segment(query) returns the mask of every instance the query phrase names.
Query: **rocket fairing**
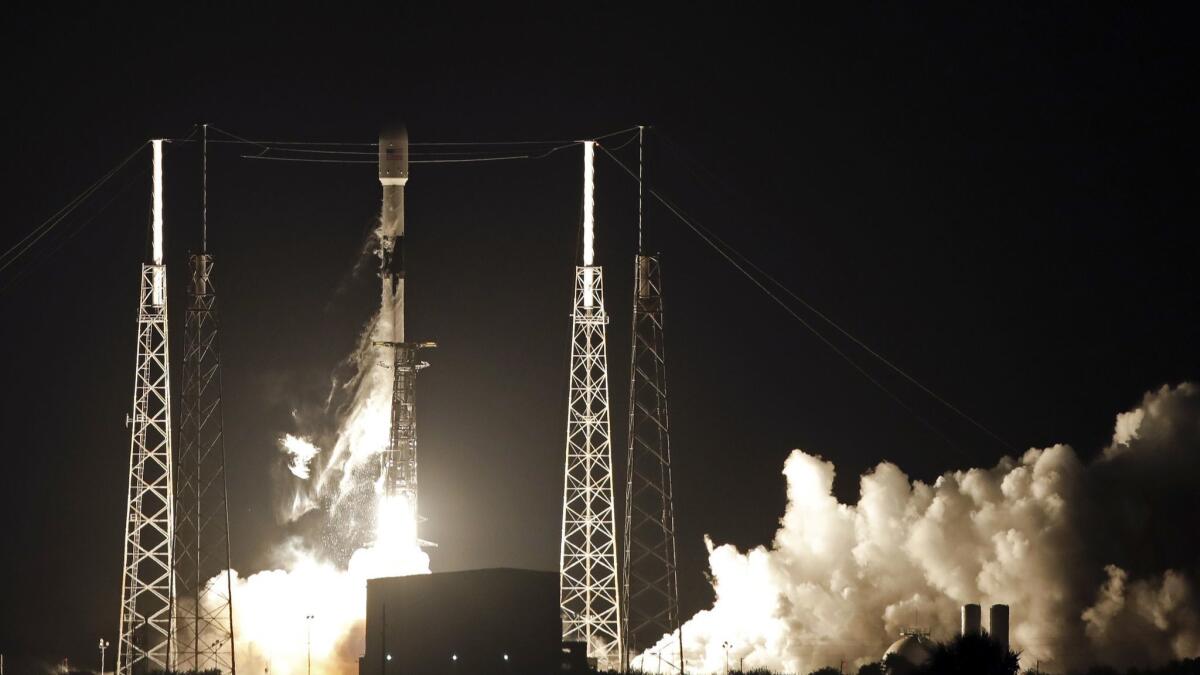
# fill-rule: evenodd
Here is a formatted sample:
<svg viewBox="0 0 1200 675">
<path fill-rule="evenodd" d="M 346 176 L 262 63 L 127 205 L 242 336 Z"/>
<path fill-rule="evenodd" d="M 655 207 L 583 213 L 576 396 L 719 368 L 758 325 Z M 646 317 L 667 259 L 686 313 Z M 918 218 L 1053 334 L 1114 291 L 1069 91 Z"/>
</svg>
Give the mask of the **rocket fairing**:
<svg viewBox="0 0 1200 675">
<path fill-rule="evenodd" d="M 404 185 L 408 178 L 408 137 L 406 128 L 401 125 L 381 134 L 379 141 L 379 179 L 383 185 Z"/>
</svg>

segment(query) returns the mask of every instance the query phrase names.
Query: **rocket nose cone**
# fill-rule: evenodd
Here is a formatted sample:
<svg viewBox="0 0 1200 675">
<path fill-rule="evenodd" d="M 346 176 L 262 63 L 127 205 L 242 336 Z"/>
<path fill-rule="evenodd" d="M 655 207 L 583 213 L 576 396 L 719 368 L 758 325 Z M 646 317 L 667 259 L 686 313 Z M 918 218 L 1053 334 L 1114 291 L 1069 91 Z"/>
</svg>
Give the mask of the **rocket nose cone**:
<svg viewBox="0 0 1200 675">
<path fill-rule="evenodd" d="M 380 180 L 385 183 L 394 182 L 402 183 L 408 179 L 408 135 L 406 127 L 402 124 L 387 128 L 379 136 L 379 157 L 378 164 Z"/>
</svg>

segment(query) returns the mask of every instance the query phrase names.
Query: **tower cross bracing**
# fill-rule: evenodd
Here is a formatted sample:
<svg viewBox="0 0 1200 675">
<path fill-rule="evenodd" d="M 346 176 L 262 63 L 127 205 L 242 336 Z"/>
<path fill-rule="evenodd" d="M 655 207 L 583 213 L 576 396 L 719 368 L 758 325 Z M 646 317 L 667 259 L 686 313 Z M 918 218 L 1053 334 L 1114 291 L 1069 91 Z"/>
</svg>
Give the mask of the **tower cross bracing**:
<svg viewBox="0 0 1200 675">
<path fill-rule="evenodd" d="M 176 541 L 175 552 L 176 578 L 176 666 L 182 670 L 218 670 L 226 674 L 235 672 L 231 577 L 221 572 L 230 569 L 229 527 L 221 396 L 221 372 L 216 291 L 212 281 L 213 257 L 205 252 L 189 256 L 190 279 L 185 325 L 185 345 L 182 374 L 182 412 L 180 430 L 180 451 L 176 460 Z"/>
<path fill-rule="evenodd" d="M 627 669 L 631 657 L 658 643 L 664 635 L 673 634 L 674 644 L 663 648 L 657 661 L 678 672 L 683 670 L 679 607 L 669 429 L 661 270 L 658 256 L 639 254 L 635 259 L 629 422 L 628 430 L 622 572 L 623 589 L 624 663 Z"/>
<path fill-rule="evenodd" d="M 593 142 L 584 142 L 583 265 L 576 267 L 573 298 L 572 331 L 560 562 L 560 603 L 564 640 L 585 643 L 588 656 L 601 669 L 617 669 L 621 667 L 622 639 L 611 447 L 606 336 L 608 317 L 604 309 L 603 270 L 594 264 Z"/>
<path fill-rule="evenodd" d="M 162 167 L 162 141 L 153 141 L 153 200 L 152 213 L 153 263 L 141 265 L 137 343 L 132 414 L 126 421 L 132 428 L 124 544 L 117 675 L 125 675 L 169 668 L 174 634 L 173 612 L 174 586 L 174 518 L 172 449 L 166 278 L 166 269 L 163 260 Z"/>
</svg>

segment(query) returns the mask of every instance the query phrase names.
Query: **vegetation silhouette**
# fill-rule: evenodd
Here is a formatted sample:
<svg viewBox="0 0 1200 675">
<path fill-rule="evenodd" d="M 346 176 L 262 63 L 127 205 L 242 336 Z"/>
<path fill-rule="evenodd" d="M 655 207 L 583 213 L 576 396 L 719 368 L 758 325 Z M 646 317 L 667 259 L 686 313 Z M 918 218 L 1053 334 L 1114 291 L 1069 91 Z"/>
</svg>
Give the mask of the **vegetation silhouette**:
<svg viewBox="0 0 1200 675">
<path fill-rule="evenodd" d="M 892 653 L 886 661 L 868 663 L 858 668 L 857 675 L 896 675 L 903 672 L 912 675 L 942 675 L 948 673 L 956 675 L 990 675 L 994 673 L 1005 673 L 1009 675 L 1062 675 L 1062 673 L 1035 669 L 1017 670 L 1017 654 L 984 635 L 965 640 L 961 636 L 949 642 L 938 644 L 929 662 L 915 668 Z M 1072 671 L 1064 675 L 1200 675 L 1200 658 L 1191 658 L 1169 662 L 1159 667 L 1119 669 L 1110 666 L 1098 665 L 1083 671 Z M 734 668 L 727 675 L 789 675 L 764 669 L 740 670 Z M 808 675 L 838 675 L 841 671 L 833 667 L 822 667 Z M 614 671 L 602 671 L 597 675 L 620 675 Z M 641 675 L 636 671 L 631 671 L 631 675 Z"/>
</svg>

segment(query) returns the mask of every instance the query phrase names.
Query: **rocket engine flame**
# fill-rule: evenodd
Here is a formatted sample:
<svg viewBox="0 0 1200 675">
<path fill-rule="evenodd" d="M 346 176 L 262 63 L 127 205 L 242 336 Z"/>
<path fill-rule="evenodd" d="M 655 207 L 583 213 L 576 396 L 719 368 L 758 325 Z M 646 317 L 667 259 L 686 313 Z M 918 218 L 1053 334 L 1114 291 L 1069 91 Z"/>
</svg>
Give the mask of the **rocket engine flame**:
<svg viewBox="0 0 1200 675">
<path fill-rule="evenodd" d="M 1138 408 L 1118 416 L 1112 443 L 1094 462 L 1083 462 L 1068 445 L 1029 450 L 1017 458 L 1005 457 L 992 467 L 947 472 L 931 484 L 908 478 L 895 464 L 883 462 L 861 477 L 859 502 L 843 505 L 831 494 L 835 466 L 817 456 L 795 449 L 785 463 L 788 505 L 772 544 L 745 551 L 707 541 L 716 602 L 682 627 L 687 672 L 723 672 L 728 642 L 730 660 L 745 667 L 804 673 L 844 660 L 852 667 L 879 660 L 888 644 L 918 616 L 937 640 L 952 637 L 962 603 L 1007 604 L 1012 608 L 1011 645 L 1027 668 L 1037 661 L 1054 672 L 1086 668 L 1095 661 L 1122 668 L 1200 655 L 1200 598 L 1197 594 L 1200 543 L 1192 531 L 1200 515 L 1194 476 L 1200 475 L 1200 386 L 1185 384 L 1148 393 Z M 666 637 L 632 664 L 648 673 L 678 662 L 676 640 Z"/>
</svg>

